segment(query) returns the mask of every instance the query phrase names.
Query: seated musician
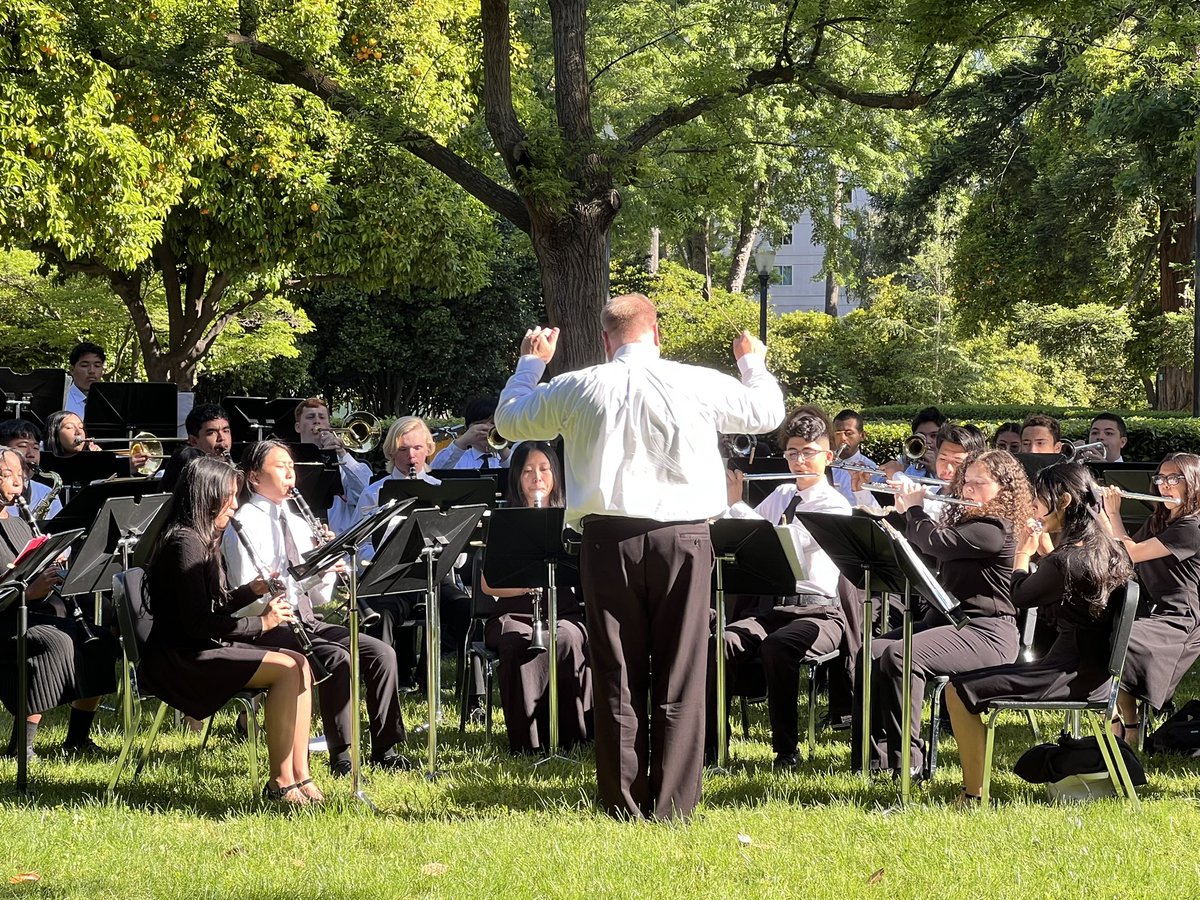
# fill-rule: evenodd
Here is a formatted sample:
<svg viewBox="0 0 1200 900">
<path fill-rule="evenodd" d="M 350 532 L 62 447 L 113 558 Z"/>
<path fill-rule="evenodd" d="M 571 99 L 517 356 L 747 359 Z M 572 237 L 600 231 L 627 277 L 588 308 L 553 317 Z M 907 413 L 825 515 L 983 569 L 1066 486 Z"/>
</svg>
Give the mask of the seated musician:
<svg viewBox="0 0 1200 900">
<path fill-rule="evenodd" d="M 485 627 L 485 644 L 498 653 L 500 694 L 511 752 L 515 753 L 538 753 L 547 749 L 549 719 L 548 692 L 549 666 L 547 652 L 531 649 L 534 620 L 534 604 L 538 604 L 538 621 L 546 618 L 545 598 L 535 598 L 532 588 L 492 588 L 481 578 L 482 591 L 500 600 Z M 562 745 L 568 747 L 591 739 L 592 691 L 583 608 L 573 588 L 558 588 L 557 629 L 559 732 Z M 565 502 L 557 454 L 549 443 L 521 442 L 511 456 L 513 477 L 508 481 L 508 507 L 563 507 Z"/>
<path fill-rule="evenodd" d="M 1102 457 L 1097 454 L 1088 454 L 1086 458 L 1112 463 L 1124 463 L 1123 451 L 1128 441 L 1128 431 L 1125 421 L 1120 415 L 1109 412 L 1103 412 L 1091 420 L 1087 443 L 1100 442 L 1104 444 L 1104 453 Z"/>
<path fill-rule="evenodd" d="M 1021 434 L 1022 430 L 1021 423 L 1013 422 L 1004 422 L 997 428 L 990 441 L 990 446 L 995 449 L 1004 450 L 1015 455 L 1021 452 Z"/>
<path fill-rule="evenodd" d="M 903 685 L 903 639 L 898 629 L 873 642 L 871 754 L 870 767 L 899 773 L 903 740 L 910 740 L 912 773 L 921 772 L 924 751 L 918 738 L 926 679 L 932 675 L 950 675 L 1014 661 L 1020 646 L 1010 588 L 1015 548 L 1026 540 L 1032 515 L 1032 492 L 1023 469 L 1017 460 L 1005 451 L 987 450 L 969 455 L 948 488 L 947 495 L 981 504 L 977 507 L 953 503 L 938 524 L 925 512 L 926 490 L 919 484 L 905 486 L 896 497 L 896 510 L 906 518 L 906 538 L 921 553 L 937 562 L 940 583 L 959 601 L 969 620 L 961 629 L 949 623 L 938 609 L 931 608 L 913 627 L 911 700 L 912 732 L 906 736 L 901 733 Z"/>
<path fill-rule="evenodd" d="M 466 429 L 433 458 L 430 467 L 434 469 L 482 469 L 508 466 L 511 448 L 495 449 L 488 442 L 489 435 L 494 429 L 494 416 L 498 399 L 493 396 L 474 399 L 467 405 L 464 418 Z"/>
<path fill-rule="evenodd" d="M 982 787 L 986 729 L 980 716 L 992 701 L 1028 699 L 1053 700 L 1095 700 L 1107 690 L 1109 645 L 1113 619 L 1107 605 L 1110 594 L 1130 579 L 1134 570 L 1126 550 L 1108 535 L 1101 523 L 1102 495 L 1087 467 L 1073 463 L 1060 463 L 1040 470 L 1034 479 L 1035 514 L 1041 525 L 1030 533 L 1015 554 L 1012 581 L 1012 602 L 1017 609 L 1036 607 L 1053 609 L 1057 635 L 1049 651 L 1033 663 L 1020 661 L 954 675 L 945 696 L 962 765 L 963 785 L 958 805 L 978 804 Z M 1031 572 L 1031 560 L 1040 554 L 1042 559 Z"/>
<path fill-rule="evenodd" d="M 99 345 L 88 342 L 82 342 L 73 348 L 69 356 L 69 372 L 70 380 L 64 400 L 64 408 L 76 414 L 80 420 L 84 419 L 87 397 L 92 385 L 100 381 L 104 374 L 106 358 L 104 349 Z"/>
<path fill-rule="evenodd" d="M 20 419 L 0 420 L 0 445 L 17 451 L 23 458 L 25 465 L 26 490 L 30 493 L 26 500 L 30 507 L 36 509 L 41 506 L 52 491 L 51 487 L 29 477 L 40 470 L 41 456 L 40 446 L 41 440 L 41 432 L 37 425 L 27 420 Z M 58 496 L 53 496 L 43 518 L 51 518 L 61 511 L 62 503 Z M 17 516 L 17 507 L 14 505 L 7 508 L 10 515 Z"/>
<path fill-rule="evenodd" d="M 794 518 L 796 510 L 850 515 L 850 503 L 827 481 L 826 470 L 833 457 L 830 425 L 823 412 L 814 406 L 802 406 L 789 413 L 780 429 L 778 439 L 795 481 L 779 486 L 752 511 L 744 504 L 733 504 L 729 515 L 739 518 L 761 518 L 776 524 L 788 525 L 805 573 L 805 579 L 797 583 L 795 595 L 775 599 L 772 607 L 729 623 L 722 638 L 726 660 L 734 661 L 760 650 L 767 677 L 767 693 L 776 768 L 797 766 L 799 666 L 805 655 L 827 653 L 839 647 L 846 627 L 837 592 L 839 572 L 830 558 Z M 724 698 L 716 698 L 715 671 L 715 642 L 711 642 L 709 656 L 709 688 L 706 733 L 706 756 L 713 759 L 716 749 L 716 715 L 724 715 Z"/>
<path fill-rule="evenodd" d="M 1027 417 L 1022 425 L 1021 434 L 1021 452 L 1039 454 L 1059 454 L 1062 450 L 1062 444 L 1059 423 L 1055 418 L 1042 414 L 1034 414 Z"/>
<path fill-rule="evenodd" d="M 372 474 L 370 465 L 357 459 L 350 453 L 341 437 L 331 429 L 328 405 L 319 398 L 308 398 L 297 406 L 295 412 L 296 425 L 300 443 L 317 445 L 320 449 L 335 451 L 344 492 L 335 498 L 327 513 L 327 519 L 332 530 L 336 533 L 344 531 L 356 522 L 355 511 L 363 490 L 370 483 Z"/>
<path fill-rule="evenodd" d="M 241 526 L 245 541 L 253 548 L 254 558 L 231 526 L 224 531 L 222 547 L 229 577 L 235 583 L 250 582 L 257 573 L 255 557 L 286 585 L 285 597 L 310 637 L 314 651 L 332 677 L 317 685 L 317 694 L 329 750 L 331 772 L 336 778 L 351 774 L 350 741 L 351 716 L 357 714 L 357 705 L 350 702 L 349 629 L 317 620 L 312 607 L 329 602 L 335 580 L 335 572 L 300 583 L 288 572 L 288 565 L 301 562 L 300 554 L 332 538 L 331 532 L 316 533 L 286 502 L 295 486 L 295 466 L 287 444 L 269 439 L 248 446 L 242 460 L 245 483 L 242 501 L 234 517 Z M 396 657 L 393 648 L 374 638 L 361 634 L 359 647 L 371 739 L 371 764 L 388 768 L 409 768 L 409 762 L 395 751 L 395 745 L 406 737 L 398 698 Z M 253 639 L 255 645 L 301 651 L 299 640 L 290 628 L 275 628 Z M 261 597 L 234 615 L 261 615 L 266 603 Z"/>
<path fill-rule="evenodd" d="M 136 477 L 138 468 L 150 458 L 143 453 L 129 455 L 127 464 L 110 451 L 104 451 L 99 444 L 88 438 L 85 426 L 80 416 L 67 410 L 62 410 L 51 414 L 47 419 L 44 446 L 53 456 L 65 459 L 73 458 L 84 452 L 109 453 L 113 458 L 113 472 L 121 477 Z"/>
<path fill-rule="evenodd" d="M 265 720 L 270 774 L 263 796 L 284 804 L 302 805 L 323 800 L 323 795 L 311 779 L 308 754 L 311 721 L 312 673 L 304 656 L 289 649 L 258 646 L 249 641 L 291 622 L 294 616 L 285 598 L 271 598 L 260 616 L 236 617 L 232 613 L 271 590 L 262 576 L 231 591 L 227 585 L 220 550 L 221 537 L 237 506 L 239 472 L 219 458 L 203 457 L 186 466 L 176 487 L 169 522 L 153 548 L 147 575 L 150 608 L 155 618 L 138 671 L 146 687 L 179 711 L 199 720 L 211 716 L 241 689 L 266 690 Z"/>
<path fill-rule="evenodd" d="M 938 431 L 949 419 L 935 407 L 931 406 L 919 411 L 911 423 L 912 436 L 923 441 L 925 451 L 923 457 L 916 460 L 901 458 L 888 462 L 881 467 L 888 477 L 901 473 L 910 476 L 929 477 L 934 469 L 934 461 Z"/>
<path fill-rule="evenodd" d="M 69 702 L 71 710 L 63 752 L 94 755 L 101 752 L 89 734 L 101 696 L 116 691 L 115 664 L 118 655 L 117 644 L 111 634 L 63 616 L 51 600 L 52 593 L 64 580 L 57 562 L 41 573 L 31 584 L 27 592 L 28 611 L 27 652 L 29 717 L 25 723 L 15 722 L 6 753 L 9 757 L 23 751 L 28 759 L 35 759 L 34 739 L 44 711 Z M 35 533 L 26 521 L 8 513 L 8 507 L 24 490 L 24 460 L 15 450 L 0 447 L 0 568 L 11 564 Z M 19 708 L 16 645 L 19 612 L 15 603 L 0 615 L 0 701 L 15 718 Z"/>
<path fill-rule="evenodd" d="M 877 464 L 861 452 L 860 448 L 865 438 L 864 422 L 861 414 L 851 409 L 845 409 L 838 413 L 833 422 L 833 439 L 836 453 L 835 458 L 842 463 L 875 468 Z M 853 478 L 854 473 L 840 468 L 831 468 L 831 473 L 834 485 L 852 505 L 856 502 L 855 491 L 861 488 L 861 481 Z"/>
<path fill-rule="evenodd" d="M 1200 655 L 1200 456 L 1188 453 L 1170 453 L 1162 461 L 1152 479 L 1157 494 L 1177 502 L 1157 504 L 1151 517 L 1132 538 L 1126 532 L 1120 515 L 1121 497 L 1118 487 L 1105 488 L 1105 519 L 1110 533 L 1123 543 L 1136 567 L 1151 612 L 1138 617 L 1133 624 L 1118 702 L 1119 722 L 1114 724 L 1117 735 L 1136 745 L 1138 733 L 1137 701 L 1143 701 L 1156 710 L 1161 710 L 1173 696 L 1180 682 Z"/>
<path fill-rule="evenodd" d="M 420 417 L 406 416 L 397 419 L 389 429 L 381 448 L 390 468 L 388 474 L 363 489 L 353 517 L 355 524 L 378 509 L 381 489 L 387 481 L 414 477 L 432 484 L 441 484 L 427 472 L 426 461 L 434 443 L 429 428 Z M 423 594 L 409 593 L 371 599 L 371 608 L 380 614 L 380 619 L 368 628 L 368 632 L 396 649 L 400 670 L 401 689 L 413 689 L 424 676 L 423 666 L 416 681 L 413 677 L 416 661 L 415 635 L 401 638 L 400 626 L 411 619 L 414 604 L 423 598 Z M 470 596 L 456 583 L 452 572 L 440 585 L 441 643 L 442 653 L 455 653 L 463 646 L 470 624 Z M 374 547 L 368 542 L 361 549 L 361 559 L 368 561 L 374 557 Z"/>
<path fill-rule="evenodd" d="M 936 454 L 934 462 L 935 477 L 948 483 L 954 480 L 955 475 L 970 454 L 979 452 L 987 448 L 983 434 L 975 425 L 958 425 L 948 422 L 940 427 L 936 440 Z M 947 504 L 939 502 L 934 495 L 926 500 L 926 511 L 933 518 L 940 521 L 945 512 Z M 936 495 L 946 488 L 934 487 L 931 492 Z"/>
<path fill-rule="evenodd" d="M 172 492 L 184 468 L 190 462 L 203 456 L 215 457 L 230 461 L 232 444 L 231 432 L 227 414 L 221 406 L 209 403 L 194 406 L 185 418 L 185 431 L 187 435 L 187 443 L 173 454 L 162 470 L 162 488 L 164 492 Z"/>
</svg>

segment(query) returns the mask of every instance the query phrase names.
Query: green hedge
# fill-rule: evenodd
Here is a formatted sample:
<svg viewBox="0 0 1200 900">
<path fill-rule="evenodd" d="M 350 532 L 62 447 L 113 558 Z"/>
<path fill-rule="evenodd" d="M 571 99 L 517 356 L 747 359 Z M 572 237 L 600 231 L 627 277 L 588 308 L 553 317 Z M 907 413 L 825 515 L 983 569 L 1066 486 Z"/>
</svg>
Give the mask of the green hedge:
<svg viewBox="0 0 1200 900">
<path fill-rule="evenodd" d="M 1123 455 L 1127 461 L 1159 461 L 1169 452 L 1188 452 L 1200 454 L 1200 421 L 1191 417 L 1170 417 L 1152 418 L 1139 415 L 1126 417 L 1129 440 Z M 899 456 L 903 440 L 911 434 L 908 422 L 879 422 L 867 417 L 863 452 L 872 459 L 879 461 Z M 1085 417 L 1060 420 L 1063 437 L 1073 441 L 1082 441 L 1086 439 L 1092 416 L 1090 412 Z M 981 428 L 989 437 L 1002 422 L 1015 419 L 954 418 L 960 422 L 968 422 Z"/>
<path fill-rule="evenodd" d="M 1042 413 L 1060 420 L 1084 419 L 1089 420 L 1101 412 L 1114 412 L 1128 420 L 1132 418 L 1155 419 L 1171 419 L 1190 418 L 1190 413 L 1177 411 L 1135 410 L 1103 410 L 1079 407 L 1057 407 L 1051 406 L 1035 408 L 1023 405 L 936 404 L 942 413 L 956 421 L 1021 421 L 1027 416 L 1034 413 Z M 924 403 L 869 407 L 859 410 L 867 421 L 911 421 L 918 412 L 932 404 Z M 832 410 L 834 414 L 841 410 Z"/>
</svg>

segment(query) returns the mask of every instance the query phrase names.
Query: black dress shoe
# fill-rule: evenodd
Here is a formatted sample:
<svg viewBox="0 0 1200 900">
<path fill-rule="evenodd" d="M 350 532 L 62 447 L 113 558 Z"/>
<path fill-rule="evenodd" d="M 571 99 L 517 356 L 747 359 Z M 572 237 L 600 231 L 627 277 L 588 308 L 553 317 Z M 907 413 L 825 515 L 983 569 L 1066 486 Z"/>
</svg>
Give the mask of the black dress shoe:
<svg viewBox="0 0 1200 900">
<path fill-rule="evenodd" d="M 407 757 L 393 752 L 378 758 L 371 758 L 370 763 L 373 767 L 395 771 L 410 771 L 413 767 L 413 763 Z"/>
<path fill-rule="evenodd" d="M 772 768 L 777 771 L 786 770 L 792 770 L 798 768 L 799 764 L 799 759 L 796 753 L 788 754 L 777 754 L 772 764 Z"/>
<path fill-rule="evenodd" d="M 350 776 L 352 771 L 352 764 L 350 759 L 339 759 L 331 761 L 330 766 L 331 775 L 335 778 L 341 778 Z"/>
<path fill-rule="evenodd" d="M 89 738 L 85 738 L 84 740 L 76 743 L 62 745 L 62 752 L 66 755 L 95 758 L 104 757 L 109 755 L 106 751 Z"/>
</svg>

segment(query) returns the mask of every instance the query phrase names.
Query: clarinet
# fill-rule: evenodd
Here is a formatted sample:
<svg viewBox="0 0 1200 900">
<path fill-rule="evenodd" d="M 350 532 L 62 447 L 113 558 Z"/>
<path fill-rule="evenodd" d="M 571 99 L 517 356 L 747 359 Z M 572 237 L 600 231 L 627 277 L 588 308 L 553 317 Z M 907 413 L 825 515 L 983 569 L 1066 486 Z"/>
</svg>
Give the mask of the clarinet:
<svg viewBox="0 0 1200 900">
<path fill-rule="evenodd" d="M 321 522 L 315 515 L 300 492 L 293 486 L 289 493 L 289 497 L 295 504 L 299 512 L 311 531 L 316 547 L 320 547 L 325 543 L 324 528 Z M 379 613 L 360 600 L 359 604 L 362 615 L 362 627 L 369 627 L 378 622 L 381 617 Z M 347 576 L 341 572 L 337 572 L 336 576 L 340 585 L 348 590 L 349 584 Z"/>
<path fill-rule="evenodd" d="M 98 638 L 91 625 L 87 620 L 75 598 L 62 595 L 60 590 L 55 590 L 53 593 L 60 597 L 68 613 L 82 631 L 85 643 L 90 643 Z M 14 501 L 22 514 L 26 519 L 35 537 L 42 537 L 44 534 L 38 523 L 37 519 L 23 496 L 19 494 Z"/>
<path fill-rule="evenodd" d="M 310 637 L 293 604 L 292 608 L 294 617 L 289 624 L 312 670 L 314 683 L 319 684 L 330 678 L 331 674 L 316 654 Z M 270 594 L 286 596 L 286 584 L 280 579 L 272 576 L 246 535 L 241 522 L 234 518 L 230 522 L 240 542 L 258 573 L 268 583 Z"/>
</svg>

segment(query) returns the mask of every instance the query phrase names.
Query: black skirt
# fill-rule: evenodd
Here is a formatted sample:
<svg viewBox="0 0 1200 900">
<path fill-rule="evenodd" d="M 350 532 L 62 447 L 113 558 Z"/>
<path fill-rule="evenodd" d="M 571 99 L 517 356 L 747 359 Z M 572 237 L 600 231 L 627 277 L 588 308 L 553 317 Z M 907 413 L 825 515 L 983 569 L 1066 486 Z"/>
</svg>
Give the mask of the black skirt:
<svg viewBox="0 0 1200 900">
<path fill-rule="evenodd" d="M 267 653 L 274 649 L 234 643 L 202 649 L 145 647 L 138 671 L 141 687 L 192 718 L 203 719 L 212 715 L 221 708 L 239 691 L 243 690 L 258 670 Z"/>
<path fill-rule="evenodd" d="M 74 620 L 30 612 L 27 636 L 28 671 L 28 712 L 33 715 L 76 700 L 112 693 L 116 690 L 116 664 L 119 646 L 111 633 L 93 627 L 94 640 L 86 640 L 86 634 Z M 14 716 L 18 707 L 17 652 L 17 625 L 15 613 L 10 611 L 0 625 L 0 702 Z"/>
</svg>

